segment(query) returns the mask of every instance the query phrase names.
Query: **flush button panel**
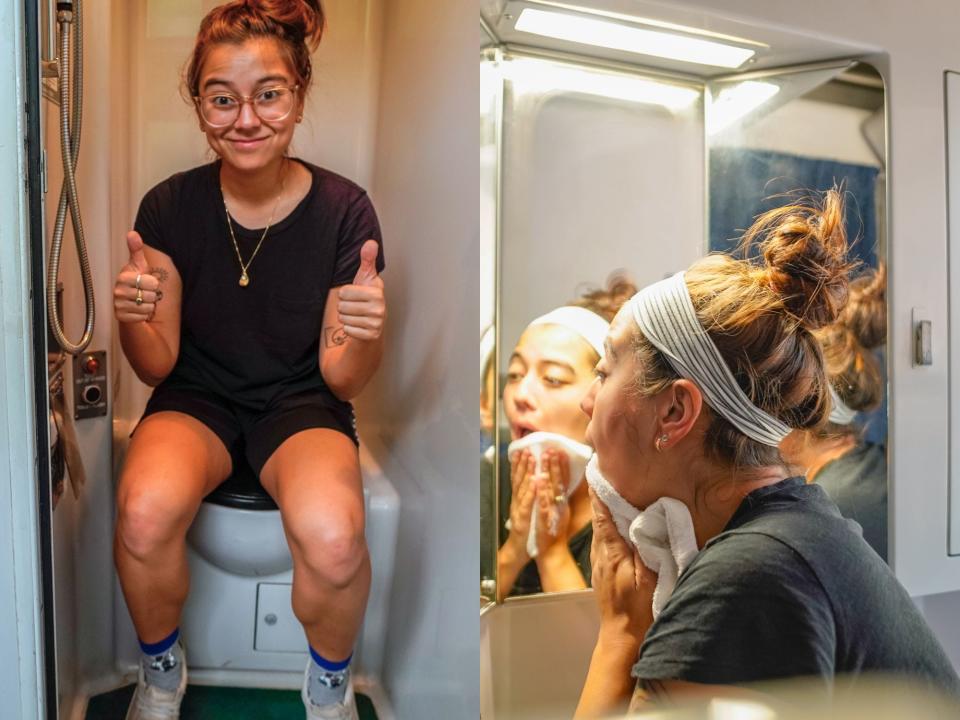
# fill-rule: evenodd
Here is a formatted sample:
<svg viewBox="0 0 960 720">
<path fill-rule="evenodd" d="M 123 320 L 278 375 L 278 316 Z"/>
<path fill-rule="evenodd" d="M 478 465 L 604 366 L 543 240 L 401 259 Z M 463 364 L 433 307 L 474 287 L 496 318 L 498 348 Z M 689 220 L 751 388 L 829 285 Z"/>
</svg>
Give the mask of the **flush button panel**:
<svg viewBox="0 0 960 720">
<path fill-rule="evenodd" d="M 107 367 L 105 351 L 84 352 L 73 359 L 74 407 L 74 418 L 79 419 L 103 416 L 107 415 Z"/>
<path fill-rule="evenodd" d="M 279 583 L 257 583 L 257 614 L 255 628 L 254 651 L 302 653 L 307 649 L 302 626 L 294 615 L 292 608 L 292 585 Z"/>
</svg>

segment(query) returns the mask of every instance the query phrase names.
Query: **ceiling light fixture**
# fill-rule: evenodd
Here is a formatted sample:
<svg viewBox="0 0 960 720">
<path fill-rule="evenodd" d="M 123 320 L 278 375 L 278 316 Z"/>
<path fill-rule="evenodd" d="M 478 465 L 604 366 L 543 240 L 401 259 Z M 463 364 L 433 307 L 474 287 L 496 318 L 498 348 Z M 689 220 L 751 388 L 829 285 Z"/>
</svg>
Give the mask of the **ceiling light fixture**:
<svg viewBox="0 0 960 720">
<path fill-rule="evenodd" d="M 594 19 L 566 13 L 524 8 L 515 24 L 516 30 L 552 38 L 634 53 L 711 66 L 730 68 L 738 68 L 755 54 L 755 50 L 658 30 L 652 30 L 607 20 Z"/>
<path fill-rule="evenodd" d="M 695 103 L 700 96 L 700 92 L 694 88 L 624 74 L 590 70 L 553 62 L 529 58 L 515 58 L 506 63 L 505 73 L 512 83 L 515 91 L 522 94 L 526 92 L 541 93 L 557 92 L 576 93 L 604 97 L 638 103 L 659 105 L 675 112 L 689 107 Z"/>
</svg>

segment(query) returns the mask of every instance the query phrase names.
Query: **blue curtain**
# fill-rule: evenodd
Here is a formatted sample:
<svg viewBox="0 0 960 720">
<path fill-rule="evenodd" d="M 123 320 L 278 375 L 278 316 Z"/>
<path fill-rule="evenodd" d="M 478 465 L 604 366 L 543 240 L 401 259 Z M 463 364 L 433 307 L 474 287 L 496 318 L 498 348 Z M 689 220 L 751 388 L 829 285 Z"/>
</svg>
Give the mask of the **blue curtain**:
<svg viewBox="0 0 960 720">
<path fill-rule="evenodd" d="M 868 267 L 877 267 L 877 224 L 875 199 L 879 169 L 874 167 L 767 151 L 738 148 L 714 148 L 709 153 L 709 247 L 711 251 L 730 252 L 735 248 L 741 235 L 759 214 L 790 201 L 781 194 L 796 191 L 824 191 L 843 181 L 845 190 L 845 223 L 852 255 L 858 258 Z M 864 430 L 864 439 L 875 444 L 885 444 L 887 432 L 887 402 L 885 394 L 882 407 L 870 413 L 862 414 L 858 419 Z M 886 382 L 885 351 L 880 349 L 877 353 Z"/>
<path fill-rule="evenodd" d="M 852 244 L 852 253 L 870 267 L 877 266 L 877 239 L 875 198 L 878 169 L 874 167 L 767 151 L 736 148 L 718 148 L 710 150 L 709 169 L 710 250 L 729 252 L 734 249 L 742 232 L 748 228 L 758 214 L 788 202 L 781 194 L 794 191 L 824 191 L 843 181 L 846 192 L 846 226 L 848 238 Z"/>
</svg>

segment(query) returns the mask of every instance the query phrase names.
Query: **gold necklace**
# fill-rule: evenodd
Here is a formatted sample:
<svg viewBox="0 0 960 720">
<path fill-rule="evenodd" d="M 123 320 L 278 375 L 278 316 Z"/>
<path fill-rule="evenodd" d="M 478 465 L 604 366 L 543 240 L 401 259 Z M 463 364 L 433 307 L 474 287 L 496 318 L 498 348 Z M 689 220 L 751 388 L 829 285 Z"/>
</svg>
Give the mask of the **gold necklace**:
<svg viewBox="0 0 960 720">
<path fill-rule="evenodd" d="M 238 244 L 233 230 L 231 217 L 224 193 L 221 186 L 221 191 L 224 201 L 224 205 L 228 223 L 228 227 L 241 271 L 241 275 L 239 279 L 239 285 L 242 287 L 249 285 L 250 279 L 247 271 L 258 252 L 269 230 L 283 193 L 285 181 L 285 174 L 281 181 L 281 187 L 272 211 L 265 228 L 258 243 L 248 261 L 244 263 L 241 257 Z"/>
</svg>

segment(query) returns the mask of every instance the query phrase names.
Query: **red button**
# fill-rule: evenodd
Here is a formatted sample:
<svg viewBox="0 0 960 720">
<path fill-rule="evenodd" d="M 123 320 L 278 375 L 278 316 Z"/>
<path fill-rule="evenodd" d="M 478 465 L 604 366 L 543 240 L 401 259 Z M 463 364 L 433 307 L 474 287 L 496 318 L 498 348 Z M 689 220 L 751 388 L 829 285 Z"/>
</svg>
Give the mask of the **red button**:
<svg viewBox="0 0 960 720">
<path fill-rule="evenodd" d="M 100 366 L 98 360 L 93 357 L 88 357 L 84 363 L 83 368 L 84 372 L 91 375 L 95 375 L 98 371 Z"/>
</svg>

